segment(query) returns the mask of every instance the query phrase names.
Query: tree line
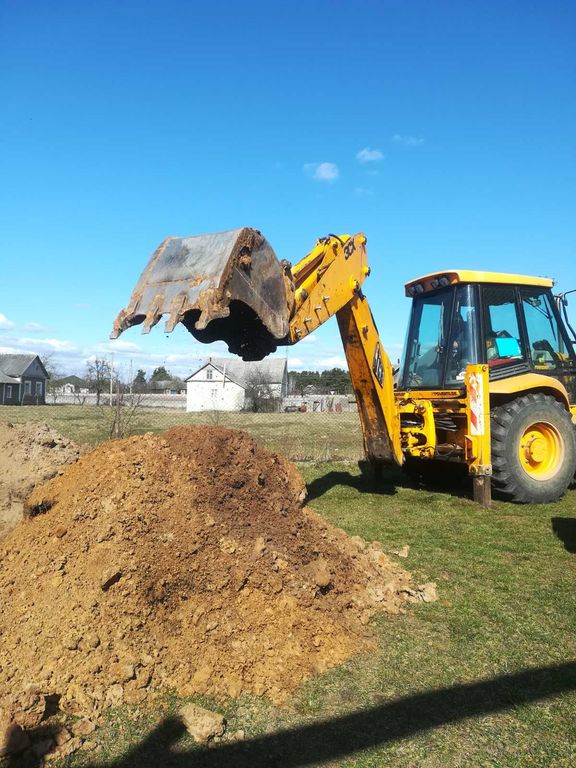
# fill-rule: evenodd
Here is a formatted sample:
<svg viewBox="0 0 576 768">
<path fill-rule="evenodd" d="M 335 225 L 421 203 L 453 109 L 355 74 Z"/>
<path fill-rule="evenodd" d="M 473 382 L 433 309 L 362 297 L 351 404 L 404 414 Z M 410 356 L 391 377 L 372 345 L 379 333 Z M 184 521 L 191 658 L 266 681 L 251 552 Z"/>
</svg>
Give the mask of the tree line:
<svg viewBox="0 0 576 768">
<path fill-rule="evenodd" d="M 146 393 L 154 390 L 157 383 L 165 381 L 173 381 L 176 389 L 185 389 L 185 384 L 180 378 L 175 376 L 163 365 L 156 367 L 149 376 L 144 369 L 138 369 L 131 381 L 118 381 L 116 373 L 108 360 L 97 358 L 87 363 L 85 375 L 81 381 L 90 391 L 96 393 L 99 400 L 101 394 L 109 391 L 112 379 L 114 390 L 125 392 Z M 288 375 L 289 381 L 289 394 L 304 395 L 311 392 L 319 394 L 350 394 L 353 390 L 348 370 L 337 367 L 322 371 L 290 371 Z M 258 399 L 269 383 L 266 378 L 253 374 L 254 381 L 250 380 L 249 387 L 254 398 L 258 392 Z M 50 387 L 58 386 L 61 378 L 50 364 Z"/>
<path fill-rule="evenodd" d="M 135 393 L 146 393 L 155 389 L 154 385 L 163 381 L 170 381 L 174 383 L 174 388 L 180 390 L 185 389 L 185 384 L 180 378 L 173 376 L 165 366 L 157 366 L 148 378 L 145 369 L 139 369 L 131 381 L 119 377 L 118 372 L 114 370 L 109 360 L 102 358 L 96 358 L 87 362 L 84 376 L 67 377 L 59 371 L 51 356 L 46 356 L 44 363 L 46 369 L 50 376 L 47 387 L 47 392 L 57 392 L 59 387 L 70 378 L 77 387 L 85 387 L 90 393 L 96 393 L 98 405 L 101 395 L 111 390 L 126 393 L 131 391 Z"/>
<path fill-rule="evenodd" d="M 289 390 L 291 394 L 300 395 L 304 395 L 307 388 L 313 388 L 313 391 L 319 394 L 349 394 L 353 392 L 350 376 L 347 370 L 339 368 L 333 368 L 322 372 L 314 371 L 289 371 Z"/>
</svg>

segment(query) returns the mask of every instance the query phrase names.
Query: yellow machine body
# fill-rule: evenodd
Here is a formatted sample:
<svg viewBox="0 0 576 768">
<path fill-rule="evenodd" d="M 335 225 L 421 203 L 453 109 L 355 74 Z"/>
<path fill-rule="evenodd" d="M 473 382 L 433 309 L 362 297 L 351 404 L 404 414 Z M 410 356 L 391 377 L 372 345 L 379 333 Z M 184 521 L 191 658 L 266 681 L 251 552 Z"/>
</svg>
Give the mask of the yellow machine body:
<svg viewBox="0 0 576 768">
<path fill-rule="evenodd" d="M 278 261 L 268 243 L 257 230 L 244 229 L 191 238 L 170 238 L 160 246 L 141 276 L 127 308 L 119 313 L 113 332 L 114 338 L 131 325 L 143 323 L 145 333 L 166 313 L 170 315 L 166 329 L 169 333 L 179 321 L 201 341 L 226 340 L 231 351 L 247 359 L 260 359 L 280 345 L 297 344 L 335 314 L 338 324 L 361 421 L 366 457 L 375 464 L 410 462 L 421 467 L 464 465 L 474 480 L 474 497 L 487 506 L 490 502 L 490 480 L 495 465 L 502 476 L 501 462 L 514 462 L 515 471 L 523 474 L 517 500 L 547 500 L 540 492 L 559 467 L 576 469 L 576 431 L 570 428 L 570 415 L 576 424 L 576 406 L 573 396 L 558 378 L 538 372 L 538 358 L 532 370 L 515 370 L 491 380 L 489 362 L 468 364 L 451 387 L 396 387 L 393 368 L 383 346 L 362 286 L 369 273 L 365 235 L 332 235 L 319 239 L 312 251 L 295 265 Z M 465 270 L 447 270 L 429 274 L 406 283 L 406 295 L 415 298 L 461 284 L 528 287 L 549 291 L 553 282 L 547 278 Z M 503 425 L 517 435 L 511 458 Z M 574 368 L 572 392 L 576 391 L 576 360 L 569 351 L 564 355 Z M 535 419 L 522 419 L 532 408 Z M 491 422 L 496 424 L 497 434 L 491 436 Z M 538 354 L 546 361 L 546 346 Z"/>
</svg>

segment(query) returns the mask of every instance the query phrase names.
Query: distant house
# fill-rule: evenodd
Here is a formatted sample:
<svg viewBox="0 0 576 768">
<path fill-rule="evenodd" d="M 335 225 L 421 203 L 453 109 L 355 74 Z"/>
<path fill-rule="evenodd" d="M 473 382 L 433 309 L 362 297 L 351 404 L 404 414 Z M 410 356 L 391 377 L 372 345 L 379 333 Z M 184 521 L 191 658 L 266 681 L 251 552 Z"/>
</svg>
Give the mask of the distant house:
<svg viewBox="0 0 576 768">
<path fill-rule="evenodd" d="M 274 359 L 270 358 L 257 362 L 247 362 L 232 358 L 211 358 L 186 379 L 187 395 L 186 411 L 204 411 L 209 410 L 230 411 L 241 410 L 250 405 L 247 401 L 252 391 L 261 387 L 269 398 L 282 398 L 287 395 L 288 387 L 287 363 L 285 359 Z"/>
<path fill-rule="evenodd" d="M 186 390 L 183 382 L 179 379 L 167 379 L 165 380 L 154 380 L 148 383 L 148 391 L 153 394 L 164 395 L 170 394 L 174 395 L 181 394 L 185 394 Z"/>
<path fill-rule="evenodd" d="M 0 354 L 0 405 L 18 405 L 45 404 L 46 384 L 49 376 L 40 359 L 37 355 L 29 354 Z"/>
<path fill-rule="evenodd" d="M 75 375 L 71 375 L 58 379 L 53 379 L 50 386 L 50 390 L 55 394 L 87 394 L 89 391 L 89 385 L 87 381 Z"/>
</svg>

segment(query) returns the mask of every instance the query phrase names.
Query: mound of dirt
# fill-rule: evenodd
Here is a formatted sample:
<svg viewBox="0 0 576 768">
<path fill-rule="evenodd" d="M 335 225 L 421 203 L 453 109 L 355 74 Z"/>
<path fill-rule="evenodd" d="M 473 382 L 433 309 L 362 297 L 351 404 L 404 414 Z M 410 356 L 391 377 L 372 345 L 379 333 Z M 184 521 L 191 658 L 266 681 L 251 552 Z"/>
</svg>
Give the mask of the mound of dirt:
<svg viewBox="0 0 576 768">
<path fill-rule="evenodd" d="M 176 427 L 158 436 L 147 435 L 103 444 L 42 487 L 35 489 L 28 501 L 29 518 L 0 543 L 0 697 L 16 695 L 32 682 L 47 695 L 60 696 L 60 707 L 71 713 L 90 713 L 119 702 L 139 703 L 158 689 L 173 689 L 184 695 L 200 693 L 218 698 L 252 692 L 281 703 L 301 681 L 344 660 L 370 643 L 367 622 L 374 611 L 398 612 L 405 600 L 428 599 L 410 586 L 410 575 L 387 558 L 379 547 L 346 535 L 303 506 L 306 488 L 296 468 L 285 460 L 258 447 L 248 434 L 218 427 Z"/>
<path fill-rule="evenodd" d="M 0 423 L 0 537 L 5 534 L 22 519 L 23 503 L 36 484 L 44 482 L 59 473 L 64 465 L 77 460 L 80 454 L 78 446 L 45 424 L 39 423 L 18 424 Z"/>
</svg>

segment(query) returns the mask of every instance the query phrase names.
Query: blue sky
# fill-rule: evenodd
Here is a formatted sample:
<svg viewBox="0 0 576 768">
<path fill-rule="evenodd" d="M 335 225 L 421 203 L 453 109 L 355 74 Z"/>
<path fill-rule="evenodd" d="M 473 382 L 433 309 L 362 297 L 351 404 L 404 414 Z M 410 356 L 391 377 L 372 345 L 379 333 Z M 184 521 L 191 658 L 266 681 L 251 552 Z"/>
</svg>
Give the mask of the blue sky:
<svg viewBox="0 0 576 768">
<path fill-rule="evenodd" d="M 133 328 L 112 345 L 107 341 L 111 325 L 151 253 L 165 237 L 251 226 L 261 229 L 281 258 L 297 261 L 327 232 L 365 232 L 373 271 L 365 286 L 383 341 L 393 358 L 398 357 L 410 304 L 403 293 L 403 282 L 425 272 L 457 266 L 553 276 L 562 289 L 576 288 L 576 5 L 570 1 L 314 0 L 293 3 L 153 0 L 147 2 L 3 0 L 0 6 L 0 180 L 0 350 L 51 352 L 62 371 L 83 373 L 87 357 L 114 354 L 116 366 L 151 369 L 162 362 L 180 376 L 192 370 L 196 357 L 223 352 L 223 345 L 201 346 L 182 329 L 167 337 L 158 326 L 148 337 Z M 345 362 L 334 320 L 307 341 L 287 350 L 293 366 L 317 369 Z"/>
</svg>

